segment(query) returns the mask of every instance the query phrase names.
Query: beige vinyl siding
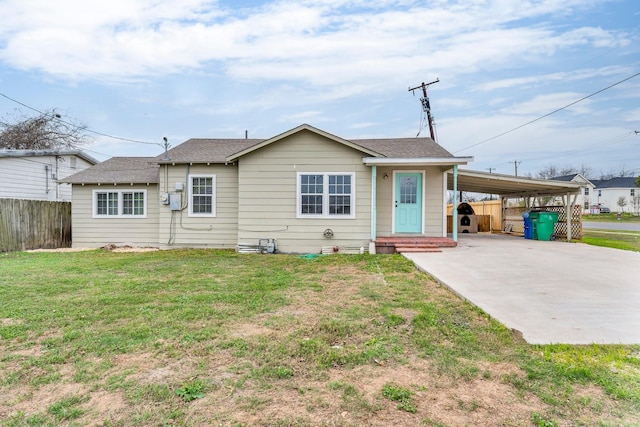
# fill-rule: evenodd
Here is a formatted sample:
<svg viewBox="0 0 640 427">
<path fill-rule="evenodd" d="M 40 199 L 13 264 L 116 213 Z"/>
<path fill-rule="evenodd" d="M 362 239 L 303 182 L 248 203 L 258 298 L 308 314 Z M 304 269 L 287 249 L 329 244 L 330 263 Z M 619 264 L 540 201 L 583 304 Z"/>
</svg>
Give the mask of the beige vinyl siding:
<svg viewBox="0 0 640 427">
<path fill-rule="evenodd" d="M 424 195 L 423 199 L 424 205 L 424 235 L 428 236 L 439 237 L 443 236 L 444 232 L 443 224 L 444 218 L 443 192 L 444 178 L 443 173 L 439 167 L 430 167 L 419 169 L 412 167 L 377 167 L 377 212 L 376 235 L 381 237 L 391 236 L 393 228 L 393 213 L 395 202 L 393 199 L 393 185 L 394 187 L 393 174 L 394 171 L 408 171 L 419 172 L 424 171 Z M 385 174 L 387 174 L 387 179 L 383 179 Z"/>
<path fill-rule="evenodd" d="M 425 181 L 424 185 L 425 189 L 424 208 L 425 213 L 424 218 L 424 234 L 427 236 L 438 237 L 442 237 L 445 231 L 444 224 L 444 183 L 444 175 L 440 168 L 433 167 L 425 169 Z"/>
<path fill-rule="evenodd" d="M 278 141 L 257 151 L 243 156 L 239 161 L 239 186 L 238 243 L 257 244 L 260 238 L 276 238 L 279 251 L 289 253 L 318 253 L 326 245 L 342 247 L 368 247 L 371 231 L 370 227 L 371 209 L 371 169 L 362 164 L 363 153 L 316 134 L 304 131 Z M 299 172 L 312 173 L 355 173 L 355 218 L 297 218 L 297 177 Z M 326 239 L 323 234 L 326 229 L 332 229 L 334 238 Z"/>
<path fill-rule="evenodd" d="M 158 246 L 158 190 L 157 185 L 100 185 L 84 185 L 74 184 L 73 188 L 72 209 L 72 247 L 79 247 L 96 248 L 109 244 L 139 246 Z M 146 190 L 146 218 L 93 218 L 93 190 L 106 191 L 135 191 Z"/>
<path fill-rule="evenodd" d="M 183 164 L 179 165 L 160 166 L 160 193 L 176 193 L 175 188 L 177 182 L 183 183 L 184 189 L 181 194 L 183 210 L 179 211 L 171 211 L 168 205 L 162 205 L 158 198 L 159 212 L 159 238 L 161 246 L 186 247 L 236 248 L 237 242 L 238 170 L 235 164 L 188 165 Z M 189 175 L 215 175 L 216 184 L 214 190 L 216 213 L 215 217 L 199 217 L 189 216 Z"/>
</svg>

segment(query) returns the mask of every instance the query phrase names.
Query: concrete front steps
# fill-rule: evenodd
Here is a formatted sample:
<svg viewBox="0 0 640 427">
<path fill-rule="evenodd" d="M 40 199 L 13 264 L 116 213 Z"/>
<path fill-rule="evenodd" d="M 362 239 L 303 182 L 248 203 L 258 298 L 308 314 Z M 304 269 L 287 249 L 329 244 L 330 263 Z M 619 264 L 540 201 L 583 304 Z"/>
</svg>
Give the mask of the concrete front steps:
<svg viewBox="0 0 640 427">
<path fill-rule="evenodd" d="M 398 253 L 421 252 L 441 252 L 441 248 L 446 247 L 456 247 L 457 243 L 451 239 L 446 237 L 407 236 L 393 236 L 391 237 L 378 237 L 375 241 L 376 253 L 387 254 Z"/>
</svg>

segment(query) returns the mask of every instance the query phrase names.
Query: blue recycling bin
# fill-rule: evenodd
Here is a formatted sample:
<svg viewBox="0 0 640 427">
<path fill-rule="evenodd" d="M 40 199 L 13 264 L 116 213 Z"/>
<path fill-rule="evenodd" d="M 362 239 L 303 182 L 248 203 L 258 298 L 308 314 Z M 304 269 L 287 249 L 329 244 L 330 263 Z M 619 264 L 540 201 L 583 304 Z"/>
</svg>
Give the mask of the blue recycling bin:
<svg viewBox="0 0 640 427">
<path fill-rule="evenodd" d="M 525 212 L 522 214 L 524 221 L 524 238 L 527 239 L 533 239 L 533 225 L 530 217 L 529 212 Z"/>
</svg>

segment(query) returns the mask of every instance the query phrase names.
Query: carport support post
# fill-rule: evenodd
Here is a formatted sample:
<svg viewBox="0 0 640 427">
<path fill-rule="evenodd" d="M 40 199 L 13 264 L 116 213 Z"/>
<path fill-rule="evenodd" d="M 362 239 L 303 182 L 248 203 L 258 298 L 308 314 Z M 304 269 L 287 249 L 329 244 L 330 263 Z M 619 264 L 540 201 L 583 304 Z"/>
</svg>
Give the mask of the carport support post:
<svg viewBox="0 0 640 427">
<path fill-rule="evenodd" d="M 567 226 L 567 241 L 570 242 L 572 238 L 572 219 L 573 207 L 576 199 L 576 195 L 572 198 L 570 193 L 568 193 L 565 205 L 565 211 Z"/>
<path fill-rule="evenodd" d="M 458 165 L 453 165 L 453 198 L 452 221 L 452 235 L 454 242 L 458 242 L 458 229 L 457 204 L 458 204 L 457 197 L 457 189 L 458 169 Z"/>
<path fill-rule="evenodd" d="M 377 229 L 377 208 L 376 210 L 377 200 L 376 196 L 377 190 L 377 166 L 373 164 L 372 169 L 372 177 L 371 192 L 372 190 L 371 199 L 371 240 L 369 250 L 370 253 L 375 253 L 376 227 Z"/>
</svg>

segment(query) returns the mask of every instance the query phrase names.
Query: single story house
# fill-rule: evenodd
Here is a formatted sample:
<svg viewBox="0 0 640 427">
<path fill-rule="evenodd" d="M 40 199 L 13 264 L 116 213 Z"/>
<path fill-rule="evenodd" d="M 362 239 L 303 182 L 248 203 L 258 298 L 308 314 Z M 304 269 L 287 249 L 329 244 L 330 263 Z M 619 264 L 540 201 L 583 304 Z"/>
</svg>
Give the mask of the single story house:
<svg viewBox="0 0 640 427">
<path fill-rule="evenodd" d="M 0 149 L 0 198 L 35 200 L 52 201 L 71 201 L 71 188 L 67 185 L 60 185 L 62 179 L 97 164 L 97 160 L 80 150 L 20 150 Z"/>
<path fill-rule="evenodd" d="M 318 253 L 328 246 L 337 250 L 360 248 L 374 252 L 376 240 L 381 237 L 404 236 L 446 238 L 446 211 L 447 173 L 471 161 L 471 157 L 456 157 L 429 138 L 363 139 L 344 139 L 309 125 L 304 124 L 269 139 L 190 139 L 159 156 L 142 158 L 116 157 L 66 178 L 65 182 L 72 185 L 72 223 L 74 247 L 99 247 L 109 244 L 139 246 L 237 248 L 245 245 L 263 247 L 285 253 Z"/>
</svg>

